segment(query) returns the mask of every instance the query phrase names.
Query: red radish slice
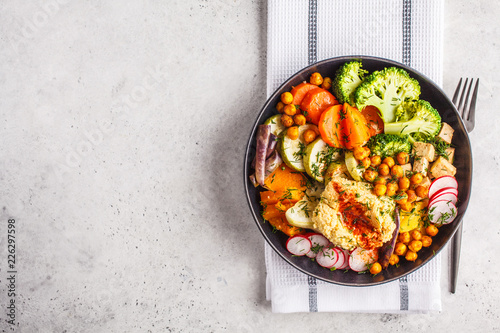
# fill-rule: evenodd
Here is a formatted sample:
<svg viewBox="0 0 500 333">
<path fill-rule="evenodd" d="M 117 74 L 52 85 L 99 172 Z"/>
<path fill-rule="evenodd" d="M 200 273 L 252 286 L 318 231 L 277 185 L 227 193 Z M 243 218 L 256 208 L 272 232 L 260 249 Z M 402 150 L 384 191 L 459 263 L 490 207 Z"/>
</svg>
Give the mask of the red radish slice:
<svg viewBox="0 0 500 333">
<path fill-rule="evenodd" d="M 312 247 L 318 247 L 316 246 L 324 247 L 328 246 L 328 245 L 330 242 L 326 237 L 321 234 L 317 233 L 313 233 L 315 234 L 310 234 L 308 237 L 312 244 Z"/>
<path fill-rule="evenodd" d="M 438 201 L 447 201 L 451 202 L 456 205 L 457 201 L 457 195 L 451 192 L 442 192 L 444 193 L 435 194 L 431 200 L 429 202 L 428 207 L 429 207 L 434 203 Z"/>
<path fill-rule="evenodd" d="M 445 224 L 449 224 L 454 220 L 457 215 L 457 209 L 455 205 L 449 201 L 442 200 L 440 201 L 435 201 L 431 206 L 430 204 L 428 212 L 429 222 L 440 225 Z"/>
<path fill-rule="evenodd" d="M 319 265 L 326 268 L 332 268 L 338 260 L 339 258 L 338 253 L 332 248 L 324 248 L 323 250 L 319 251 L 316 257 L 316 260 Z"/>
<path fill-rule="evenodd" d="M 350 255 L 349 251 L 342 249 L 341 250 L 343 253 L 345 258 L 345 262 L 344 263 L 339 269 L 345 269 L 349 268 L 349 259 Z"/>
<path fill-rule="evenodd" d="M 336 269 L 341 269 L 341 267 L 345 265 L 346 261 L 348 261 L 343 252 L 342 249 L 338 248 L 334 248 L 335 251 L 337 252 L 338 258 L 337 262 L 332 266 Z"/>
<path fill-rule="evenodd" d="M 306 255 L 311 249 L 311 245 L 312 247 L 311 241 L 306 237 L 302 235 L 297 235 L 288 239 L 286 246 L 287 250 L 292 254 L 297 256 L 301 256 Z"/>
<path fill-rule="evenodd" d="M 377 251 L 373 250 L 367 250 L 359 247 L 351 252 L 349 259 L 349 265 L 351 269 L 357 272 L 361 272 L 368 269 L 368 265 L 372 264 L 377 261 L 378 257 Z"/>
<path fill-rule="evenodd" d="M 311 249 L 306 255 L 307 257 L 312 258 L 316 258 L 318 252 L 315 252 Z"/>
<path fill-rule="evenodd" d="M 450 187 L 445 187 L 447 188 L 443 188 L 434 193 L 430 198 L 430 200 L 432 200 L 437 196 L 446 193 L 452 193 L 458 196 L 458 191 L 456 188 Z"/>
<path fill-rule="evenodd" d="M 431 184 L 429 188 L 429 192 L 428 194 L 429 198 L 431 198 L 433 194 L 440 190 L 441 189 L 445 188 L 450 187 L 457 189 L 458 189 L 458 184 L 455 178 L 451 176 L 443 176 L 434 180 Z"/>
</svg>

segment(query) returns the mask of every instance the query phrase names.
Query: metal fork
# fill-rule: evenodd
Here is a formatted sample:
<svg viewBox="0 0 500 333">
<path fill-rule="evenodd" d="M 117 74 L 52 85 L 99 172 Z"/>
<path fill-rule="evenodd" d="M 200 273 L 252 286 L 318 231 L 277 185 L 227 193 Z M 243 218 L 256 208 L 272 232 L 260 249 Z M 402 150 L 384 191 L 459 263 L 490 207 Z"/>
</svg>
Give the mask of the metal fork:
<svg viewBox="0 0 500 333">
<path fill-rule="evenodd" d="M 470 132 L 474 129 L 475 121 L 475 109 L 478 91 L 479 79 L 476 79 L 474 90 L 471 97 L 471 89 L 475 80 L 471 78 L 469 86 L 468 83 L 469 79 L 466 77 L 463 89 L 461 91 L 462 79 L 461 78 L 455 91 L 452 101 L 456 107 L 461 117 L 468 132 Z M 450 276 L 451 279 L 450 292 L 455 294 L 457 282 L 460 256 L 463 221 L 461 223 L 452 240 L 451 255 L 452 256 Z M 460 98 L 458 105 L 457 103 L 459 96 Z"/>
</svg>

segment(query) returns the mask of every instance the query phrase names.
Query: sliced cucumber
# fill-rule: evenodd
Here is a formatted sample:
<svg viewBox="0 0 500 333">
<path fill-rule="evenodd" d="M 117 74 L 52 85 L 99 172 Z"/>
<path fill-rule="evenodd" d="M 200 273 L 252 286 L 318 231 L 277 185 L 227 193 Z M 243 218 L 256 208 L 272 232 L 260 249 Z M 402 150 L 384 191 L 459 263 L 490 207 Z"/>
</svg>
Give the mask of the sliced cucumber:
<svg viewBox="0 0 500 333">
<path fill-rule="evenodd" d="M 319 134 L 317 126 L 310 124 L 299 126 L 299 134 L 298 139 L 293 140 L 289 138 L 285 130 L 281 136 L 280 153 L 283 160 L 289 167 L 297 171 L 301 172 L 305 172 L 306 170 L 304 166 L 303 159 L 307 145 L 303 138 L 303 134 L 306 130 L 310 129 L 314 131 Z"/>
<path fill-rule="evenodd" d="M 307 146 L 303 160 L 305 169 L 309 176 L 310 176 L 319 182 L 324 182 L 324 175 L 327 168 L 331 161 L 336 160 L 340 155 L 339 151 L 335 148 L 330 146 L 319 137 Z"/>
<path fill-rule="evenodd" d="M 292 207 L 287 210 L 285 215 L 288 223 L 294 226 L 301 228 L 309 229 L 313 229 L 312 215 L 321 197 L 322 192 L 324 191 L 324 187 L 322 184 L 316 183 L 316 186 L 307 189 L 304 198 L 299 201 Z"/>
<path fill-rule="evenodd" d="M 328 184 L 334 176 L 339 176 L 343 178 L 352 179 L 352 178 L 347 168 L 344 160 L 343 159 L 341 160 L 337 160 L 332 162 L 328 167 L 325 173 L 324 180 L 324 184 Z"/>
<path fill-rule="evenodd" d="M 352 178 L 357 181 L 361 181 L 362 180 L 362 176 L 364 169 L 358 162 L 354 157 L 353 152 L 348 150 L 345 154 L 345 162 L 347 169 L 349 172 Z"/>
<path fill-rule="evenodd" d="M 271 127 L 271 133 L 277 136 L 279 136 L 282 131 L 286 128 L 282 123 L 280 117 L 281 119 L 281 115 L 279 114 L 275 114 L 277 115 L 272 116 L 266 120 L 264 124 L 266 125 L 270 125 Z"/>
</svg>

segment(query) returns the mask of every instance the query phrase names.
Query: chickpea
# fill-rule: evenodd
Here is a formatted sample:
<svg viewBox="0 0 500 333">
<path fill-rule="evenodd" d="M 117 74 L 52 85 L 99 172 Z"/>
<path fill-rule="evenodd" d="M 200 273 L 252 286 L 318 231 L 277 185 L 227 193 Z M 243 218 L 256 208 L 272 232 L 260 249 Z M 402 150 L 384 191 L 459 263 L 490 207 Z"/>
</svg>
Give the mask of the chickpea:
<svg viewBox="0 0 500 333">
<path fill-rule="evenodd" d="M 379 155 L 375 155 L 371 157 L 371 165 L 374 167 L 376 167 L 380 165 L 381 163 L 381 157 Z"/>
<path fill-rule="evenodd" d="M 420 173 L 416 173 L 411 176 L 410 181 L 412 185 L 417 185 L 421 183 L 423 179 L 423 175 Z"/>
<path fill-rule="evenodd" d="M 402 190 L 406 190 L 408 189 L 410 185 L 410 181 L 409 178 L 405 177 L 401 177 L 398 182 L 399 188 Z"/>
<path fill-rule="evenodd" d="M 413 203 L 406 201 L 408 202 L 401 203 L 400 206 L 401 209 L 408 212 L 412 211 L 412 210 L 414 207 Z"/>
<path fill-rule="evenodd" d="M 399 205 L 403 204 L 407 202 L 408 196 L 405 192 L 401 191 L 400 190 L 397 194 L 397 198 L 395 200 Z"/>
<path fill-rule="evenodd" d="M 404 175 L 404 171 L 400 165 L 393 165 L 391 169 L 391 174 L 396 177 L 399 178 L 403 177 Z"/>
<path fill-rule="evenodd" d="M 281 102 L 286 105 L 291 104 L 293 100 L 293 95 L 289 92 L 285 92 L 281 94 Z"/>
<path fill-rule="evenodd" d="M 284 105 L 285 106 L 283 102 L 282 103 L 281 101 L 277 103 L 276 108 L 279 113 L 283 113 L 284 109 Z"/>
<path fill-rule="evenodd" d="M 414 240 L 409 243 L 408 248 L 410 251 L 417 252 L 421 250 L 422 248 L 422 242 L 419 240 Z"/>
<path fill-rule="evenodd" d="M 399 234 L 398 239 L 399 241 L 405 244 L 408 244 L 410 242 L 411 238 L 410 233 L 408 232 L 404 232 Z"/>
<path fill-rule="evenodd" d="M 353 151 L 353 154 L 356 160 L 360 161 L 369 156 L 370 152 L 367 148 L 359 146 L 360 147 L 355 147 Z"/>
<path fill-rule="evenodd" d="M 300 114 L 296 114 L 293 118 L 295 124 L 299 126 L 301 125 L 305 125 L 306 121 L 306 117 L 304 115 Z"/>
<path fill-rule="evenodd" d="M 418 254 L 412 251 L 407 251 L 406 256 L 405 254 L 405 259 L 408 261 L 414 261 L 416 260 L 418 256 L 416 255 Z"/>
<path fill-rule="evenodd" d="M 390 265 L 395 265 L 399 263 L 399 256 L 393 253 L 390 257 L 389 262 Z"/>
<path fill-rule="evenodd" d="M 409 161 L 409 154 L 405 152 L 401 152 L 397 154 L 396 158 L 397 162 L 401 165 L 407 164 Z"/>
<path fill-rule="evenodd" d="M 310 143 L 316 139 L 317 135 L 315 131 L 310 129 L 307 130 L 303 132 L 303 138 L 306 143 Z"/>
<path fill-rule="evenodd" d="M 419 185 L 421 186 L 417 186 L 415 190 L 417 196 L 422 198 L 426 198 L 428 195 L 428 188 L 425 186 Z"/>
<path fill-rule="evenodd" d="M 439 231 L 437 227 L 436 226 L 431 224 L 425 229 L 426 234 L 432 237 L 434 237 L 438 232 Z"/>
<path fill-rule="evenodd" d="M 371 161 L 369 157 L 365 157 L 365 158 L 361 160 L 361 162 L 362 166 L 366 169 L 371 166 Z"/>
<path fill-rule="evenodd" d="M 407 202 L 408 200 L 408 202 L 412 202 L 416 201 L 417 197 L 417 196 L 414 190 L 407 190 L 406 192 L 408 196 Z"/>
<path fill-rule="evenodd" d="M 392 168 L 395 164 L 394 159 L 391 157 L 387 157 L 381 162 L 383 163 L 387 165 L 388 165 L 389 168 Z"/>
<path fill-rule="evenodd" d="M 375 262 L 370 268 L 370 270 L 369 270 L 371 274 L 375 275 L 380 273 L 382 269 L 381 264 L 379 262 Z"/>
<path fill-rule="evenodd" d="M 401 256 L 405 255 L 406 251 L 407 251 L 407 247 L 404 243 L 398 242 L 395 246 L 394 253 L 399 256 Z"/>
<path fill-rule="evenodd" d="M 324 90 L 328 90 L 330 89 L 332 85 L 332 81 L 330 77 L 326 77 L 323 79 L 323 83 L 321 84 L 321 88 L 326 89 Z"/>
<path fill-rule="evenodd" d="M 413 230 L 410 235 L 412 236 L 410 237 L 414 240 L 420 241 L 422 238 L 422 233 L 418 230 Z"/>
<path fill-rule="evenodd" d="M 385 176 L 389 175 L 390 171 L 390 169 L 388 165 L 384 163 L 383 163 L 379 165 L 378 170 L 379 174 L 383 176 Z"/>
<path fill-rule="evenodd" d="M 381 196 L 386 194 L 387 189 L 386 185 L 382 184 L 378 184 L 374 186 L 374 191 L 377 196 Z"/>
<path fill-rule="evenodd" d="M 298 139 L 299 135 L 299 130 L 297 126 L 292 126 L 287 129 L 287 135 L 290 139 L 294 140 Z"/>
<path fill-rule="evenodd" d="M 317 72 L 314 72 L 310 77 L 310 83 L 318 86 L 322 84 L 323 82 L 323 78 L 321 74 Z"/>
<path fill-rule="evenodd" d="M 280 119 L 283 126 L 288 127 L 292 126 L 294 122 L 292 117 L 289 116 L 285 114 L 283 114 Z"/>
<path fill-rule="evenodd" d="M 373 182 L 377 177 L 378 175 L 376 171 L 372 170 L 367 170 L 363 173 L 363 177 L 366 181 L 371 182 Z"/>
<path fill-rule="evenodd" d="M 386 178 L 382 177 L 378 177 L 374 180 L 374 184 L 378 185 L 378 184 L 382 185 L 386 185 L 387 181 Z"/>
<path fill-rule="evenodd" d="M 293 104 L 287 104 L 289 105 L 285 105 L 284 110 L 283 108 L 284 113 L 290 116 L 294 116 L 297 112 L 297 109 L 295 105 Z"/>
<path fill-rule="evenodd" d="M 424 247 L 429 247 L 432 243 L 432 238 L 428 236 L 423 236 L 421 240 L 423 248 Z"/>
<path fill-rule="evenodd" d="M 391 181 L 388 185 L 387 183 L 387 190 L 386 195 L 389 196 L 394 196 L 399 189 L 397 184 L 392 182 Z"/>
</svg>

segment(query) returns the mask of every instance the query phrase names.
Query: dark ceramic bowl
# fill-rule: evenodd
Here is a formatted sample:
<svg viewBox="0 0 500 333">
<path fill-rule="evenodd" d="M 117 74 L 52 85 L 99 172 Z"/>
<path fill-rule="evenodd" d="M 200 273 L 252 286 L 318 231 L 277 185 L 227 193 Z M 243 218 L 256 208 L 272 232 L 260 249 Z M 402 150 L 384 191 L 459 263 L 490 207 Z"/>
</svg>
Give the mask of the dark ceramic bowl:
<svg viewBox="0 0 500 333">
<path fill-rule="evenodd" d="M 280 87 L 273 94 L 267 101 L 257 117 L 247 144 L 244 166 L 244 179 L 246 194 L 250 208 L 257 226 L 268 243 L 284 260 L 297 269 L 306 274 L 327 282 L 348 286 L 370 286 L 386 283 L 400 278 L 418 269 L 434 258 L 436 254 L 441 251 L 457 230 L 468 205 L 471 190 L 472 170 L 472 154 L 468 134 L 454 105 L 441 89 L 427 77 L 411 68 L 399 63 L 385 59 L 366 56 L 348 56 L 328 59 L 307 67 L 295 74 Z M 308 81 L 310 74 L 318 72 L 331 77 L 342 64 L 353 59 L 362 59 L 364 68 L 371 72 L 393 66 L 402 68 L 409 72 L 410 76 L 418 80 L 421 86 L 421 99 L 429 101 L 433 107 L 439 111 L 443 121 L 454 128 L 453 144 L 456 148 L 454 165 L 457 169 L 456 178 L 459 184 L 458 193 L 458 215 L 453 223 L 441 227 L 439 233 L 433 239 L 432 245 L 419 251 L 417 260 L 413 263 L 402 259 L 398 267 L 392 266 L 375 276 L 368 274 L 359 274 L 353 271 L 331 271 L 322 267 L 305 256 L 301 257 L 294 257 L 286 250 L 285 245 L 288 238 L 283 232 L 273 232 L 273 227 L 262 219 L 259 192 L 262 188 L 255 188 L 249 180 L 249 176 L 253 173 L 251 163 L 255 153 L 255 139 L 258 125 L 262 124 L 266 119 L 276 113 L 275 107 L 280 99 L 280 95 L 303 81 Z"/>
</svg>

